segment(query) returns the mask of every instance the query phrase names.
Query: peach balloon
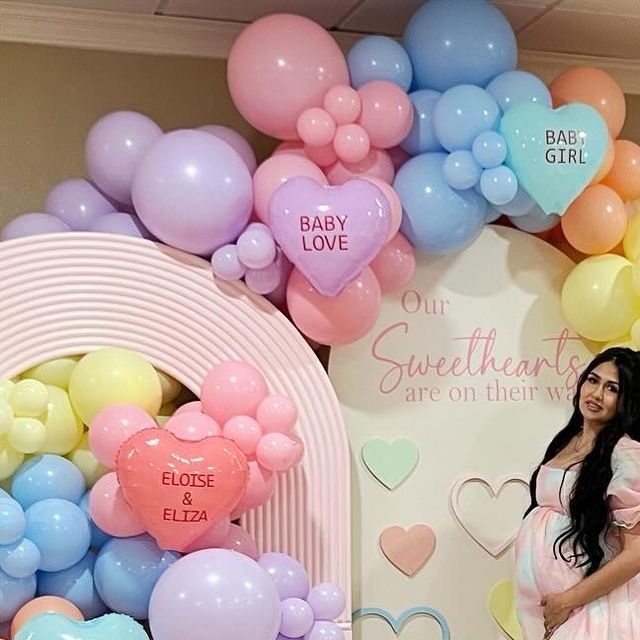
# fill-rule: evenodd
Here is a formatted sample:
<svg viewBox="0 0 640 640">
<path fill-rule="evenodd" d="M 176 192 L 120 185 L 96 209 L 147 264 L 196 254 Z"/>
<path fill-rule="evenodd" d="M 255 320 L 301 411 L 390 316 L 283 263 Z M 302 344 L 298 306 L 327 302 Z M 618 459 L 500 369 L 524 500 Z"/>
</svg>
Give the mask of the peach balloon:
<svg viewBox="0 0 640 640">
<path fill-rule="evenodd" d="M 338 157 L 334 149 L 333 140 L 330 144 L 320 147 L 316 147 L 305 145 L 303 149 L 303 153 L 307 158 L 320 167 L 324 168 L 332 165 L 338 161 Z"/>
<path fill-rule="evenodd" d="M 341 185 L 350 180 L 357 178 L 376 177 L 391 185 L 395 176 L 395 169 L 389 153 L 380 149 L 372 148 L 367 156 L 360 163 L 348 164 L 340 161 L 325 170 L 328 180 L 331 185 Z"/>
<path fill-rule="evenodd" d="M 610 172 L 603 178 L 602 183 L 610 187 L 617 192 L 620 197 L 625 201 L 629 201 L 640 198 L 640 146 L 633 142 L 621 139 L 615 141 L 614 145 L 615 153 L 615 158 Z"/>
<path fill-rule="evenodd" d="M 553 80 L 549 88 L 555 108 L 571 103 L 584 103 L 591 106 L 597 110 L 603 118 L 608 126 L 611 137 L 616 139 L 622 128 L 624 123 L 626 112 L 625 98 L 621 88 L 609 74 L 599 69 L 588 67 L 573 67 L 562 73 Z"/>
<path fill-rule="evenodd" d="M 393 239 L 382 247 L 378 254 L 370 264 L 370 266 L 379 282 L 383 293 L 397 291 L 407 284 L 413 275 L 416 266 L 414 250 L 412 246 L 401 233 L 397 233 Z"/>
<path fill-rule="evenodd" d="M 616 192 L 604 185 L 595 185 L 586 188 L 582 194 L 576 198 L 567 211 L 561 218 L 561 224 L 564 235 L 571 245 L 583 253 L 591 255 L 607 253 L 619 244 L 623 239 L 626 231 L 628 219 L 624 204 Z"/>
<path fill-rule="evenodd" d="M 13 639 L 23 625 L 25 625 L 30 619 L 38 615 L 48 613 L 60 614 L 77 621 L 84 621 L 84 617 L 80 610 L 71 602 L 63 598 L 55 596 L 40 596 L 26 603 L 16 614 L 12 621 L 10 634 Z"/>
<path fill-rule="evenodd" d="M 346 285 L 340 294 L 334 298 L 321 295 L 297 269 L 293 269 L 287 288 L 287 303 L 292 320 L 302 333 L 318 343 L 331 346 L 351 343 L 364 336 L 375 323 L 379 313 L 381 304 L 381 292 L 380 285 L 371 269 L 367 266 L 359 276 Z"/>
<path fill-rule="evenodd" d="M 277 146 L 272 152 L 271 157 L 278 155 L 284 154 L 288 154 L 295 155 L 300 157 L 307 158 L 307 156 L 304 143 L 300 141 L 284 141 Z"/>
<path fill-rule="evenodd" d="M 300 116 L 297 121 L 297 132 L 302 141 L 307 145 L 319 147 L 330 144 L 336 132 L 336 123 L 328 112 L 318 107 L 305 110 Z"/>
<path fill-rule="evenodd" d="M 606 175 L 610 172 L 614 163 L 615 151 L 614 141 L 609 137 L 607 149 L 603 160 L 598 170 L 590 184 L 593 185 L 601 182 Z"/>
<path fill-rule="evenodd" d="M 305 176 L 313 179 L 321 185 L 327 185 L 327 179 L 321 169 L 307 158 L 287 153 L 282 153 L 269 158 L 258 167 L 253 177 L 254 195 L 254 209 L 260 220 L 268 224 L 268 207 L 271 197 L 277 188 L 293 177 Z"/>
<path fill-rule="evenodd" d="M 340 160 L 347 163 L 358 163 L 365 159 L 369 153 L 371 147 L 370 138 L 366 130 L 361 125 L 354 123 L 349 123 L 338 127 L 333 140 L 333 147 L 335 152 Z"/>
</svg>

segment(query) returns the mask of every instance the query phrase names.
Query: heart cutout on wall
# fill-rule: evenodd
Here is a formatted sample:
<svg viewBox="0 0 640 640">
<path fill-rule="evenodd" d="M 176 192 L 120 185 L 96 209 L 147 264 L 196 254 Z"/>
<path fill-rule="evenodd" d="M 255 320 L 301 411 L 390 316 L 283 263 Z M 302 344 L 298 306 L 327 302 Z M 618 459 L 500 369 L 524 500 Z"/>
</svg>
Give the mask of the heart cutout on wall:
<svg viewBox="0 0 640 640">
<path fill-rule="evenodd" d="M 392 629 L 396 636 L 400 634 L 405 624 L 415 617 L 425 616 L 431 618 L 438 624 L 441 634 L 441 640 L 451 640 L 450 630 L 447 622 L 443 615 L 438 611 L 432 608 L 424 606 L 414 606 L 403 611 L 396 617 L 388 611 L 384 609 L 376 607 L 364 607 L 353 612 L 352 617 L 354 622 L 359 619 L 366 617 L 377 617 L 382 619 L 387 622 Z"/>
<path fill-rule="evenodd" d="M 370 473 L 382 484 L 391 491 L 397 488 L 412 472 L 418 463 L 419 453 L 416 444 L 410 440 L 403 438 L 388 442 L 379 438 L 374 438 L 367 441 L 363 446 L 361 452 L 363 461 Z"/>
<path fill-rule="evenodd" d="M 492 588 L 489 594 L 488 603 L 489 608 L 494 619 L 502 631 L 512 640 L 522 640 L 523 636 L 522 631 L 517 618 L 515 603 L 515 586 L 512 580 L 505 579 L 496 583 Z"/>
<path fill-rule="evenodd" d="M 397 568 L 409 577 L 413 576 L 424 566 L 434 553 L 436 546 L 436 536 L 432 529 L 426 524 L 416 524 L 406 530 L 399 526 L 392 526 L 385 529 L 379 537 L 379 544 L 382 551 L 389 561 Z"/>
</svg>

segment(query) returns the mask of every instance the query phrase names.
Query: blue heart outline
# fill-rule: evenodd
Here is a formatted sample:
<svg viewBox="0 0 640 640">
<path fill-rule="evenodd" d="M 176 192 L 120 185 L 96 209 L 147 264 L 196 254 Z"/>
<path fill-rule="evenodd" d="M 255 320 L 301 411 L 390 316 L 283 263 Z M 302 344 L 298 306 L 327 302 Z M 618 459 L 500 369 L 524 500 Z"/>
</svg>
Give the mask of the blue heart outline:
<svg viewBox="0 0 640 640">
<path fill-rule="evenodd" d="M 414 606 L 401 612 L 397 618 L 392 615 L 389 611 L 378 607 L 363 607 L 353 612 L 352 617 L 354 622 L 358 619 L 370 616 L 374 616 L 382 618 L 390 625 L 397 637 L 401 631 L 403 626 L 414 616 L 424 615 L 429 617 L 437 622 L 440 628 L 441 634 L 441 640 L 451 640 L 450 630 L 447 622 L 443 615 L 435 609 L 424 606 Z"/>
</svg>

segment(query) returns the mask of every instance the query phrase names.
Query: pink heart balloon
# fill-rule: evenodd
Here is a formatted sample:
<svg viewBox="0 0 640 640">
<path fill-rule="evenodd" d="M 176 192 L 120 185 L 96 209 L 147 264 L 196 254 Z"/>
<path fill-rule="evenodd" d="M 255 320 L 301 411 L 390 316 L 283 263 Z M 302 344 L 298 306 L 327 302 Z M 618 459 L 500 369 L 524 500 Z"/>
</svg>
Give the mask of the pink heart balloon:
<svg viewBox="0 0 640 640">
<path fill-rule="evenodd" d="M 357 179 L 349 181 L 340 186 L 324 186 L 307 177 L 296 177 L 285 182 L 274 192 L 269 205 L 269 220 L 274 237 L 286 255 L 322 295 L 336 297 L 352 279 L 358 276 L 377 254 L 387 238 L 391 223 L 391 206 L 379 188 L 367 180 Z"/>
<path fill-rule="evenodd" d="M 124 443 L 118 453 L 116 462 L 117 476 L 127 501 L 136 511 L 161 549 L 183 551 L 217 522 L 230 514 L 244 493 L 248 480 L 248 465 L 244 455 L 233 441 L 215 436 L 196 441 L 183 441 L 165 430 L 152 428 L 140 431 Z"/>
</svg>

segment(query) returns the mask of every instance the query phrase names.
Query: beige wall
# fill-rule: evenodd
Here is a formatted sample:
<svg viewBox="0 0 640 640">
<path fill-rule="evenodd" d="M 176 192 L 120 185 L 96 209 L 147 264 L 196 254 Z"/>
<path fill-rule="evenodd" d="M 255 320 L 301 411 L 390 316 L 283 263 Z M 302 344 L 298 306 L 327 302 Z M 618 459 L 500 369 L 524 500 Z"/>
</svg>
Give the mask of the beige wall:
<svg viewBox="0 0 640 640">
<path fill-rule="evenodd" d="M 275 143 L 250 128 L 235 111 L 226 87 L 225 62 L 220 60 L 124 54 L 6 43 L 0 43 L 0 226 L 20 213 L 40 210 L 48 190 L 61 179 L 84 176 L 83 141 L 92 123 L 104 114 L 117 109 L 133 109 L 147 114 L 165 129 L 195 126 L 207 123 L 225 124 L 236 128 L 248 137 L 260 158 L 267 156 Z M 629 96 L 627 121 L 623 136 L 640 142 L 640 96 Z"/>
</svg>

